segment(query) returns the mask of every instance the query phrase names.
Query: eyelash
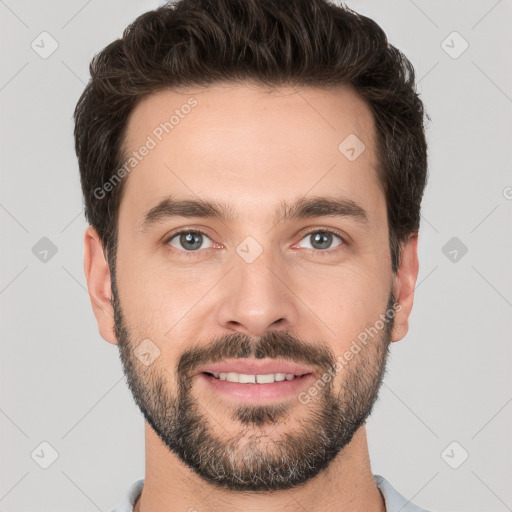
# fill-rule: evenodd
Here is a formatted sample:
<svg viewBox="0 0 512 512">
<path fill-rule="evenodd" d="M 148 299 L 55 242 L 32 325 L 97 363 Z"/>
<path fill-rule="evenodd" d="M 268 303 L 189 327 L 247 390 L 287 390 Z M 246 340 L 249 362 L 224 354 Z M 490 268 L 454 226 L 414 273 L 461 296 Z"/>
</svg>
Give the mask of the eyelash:
<svg viewBox="0 0 512 512">
<path fill-rule="evenodd" d="M 340 238 L 342 244 L 333 249 L 320 250 L 310 249 L 309 250 L 314 252 L 316 255 L 327 256 L 331 255 L 335 250 L 340 248 L 340 247 L 349 245 L 344 235 L 333 229 L 318 229 L 318 228 L 303 234 L 300 239 L 299 242 L 306 237 L 318 232 L 331 234 Z M 196 257 L 200 250 L 194 251 L 188 251 L 176 249 L 170 246 L 169 242 L 180 234 L 187 233 L 198 233 L 207 237 L 210 238 L 208 234 L 199 229 L 182 229 L 165 238 L 164 244 L 172 252 L 178 251 L 180 253 L 184 253 L 184 257 Z"/>
</svg>

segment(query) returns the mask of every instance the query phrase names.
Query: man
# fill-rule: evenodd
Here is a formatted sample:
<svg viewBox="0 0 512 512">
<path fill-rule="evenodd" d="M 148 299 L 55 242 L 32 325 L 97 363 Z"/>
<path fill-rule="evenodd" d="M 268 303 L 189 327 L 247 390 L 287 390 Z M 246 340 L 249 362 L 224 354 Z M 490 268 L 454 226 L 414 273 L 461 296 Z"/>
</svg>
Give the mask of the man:
<svg viewBox="0 0 512 512">
<path fill-rule="evenodd" d="M 146 476 L 132 485 L 116 512 L 229 511 L 418 511 L 382 477 L 371 473 L 365 427 L 384 375 L 389 345 L 406 337 L 418 271 L 417 246 L 421 200 L 426 182 L 427 166 L 423 105 L 414 89 L 414 70 L 374 21 L 323 0 L 182 0 L 143 14 L 91 61 L 91 79 L 77 105 L 75 135 L 87 220 L 84 266 L 92 304 L 102 338 L 118 346 L 128 385 L 145 419 Z"/>
</svg>

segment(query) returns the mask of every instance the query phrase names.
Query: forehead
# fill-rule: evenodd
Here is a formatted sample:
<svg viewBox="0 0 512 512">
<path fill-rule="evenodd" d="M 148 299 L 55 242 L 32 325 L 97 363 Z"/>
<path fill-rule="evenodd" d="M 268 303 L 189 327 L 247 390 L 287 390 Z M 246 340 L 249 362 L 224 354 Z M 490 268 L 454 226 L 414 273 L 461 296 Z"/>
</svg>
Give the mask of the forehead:
<svg viewBox="0 0 512 512">
<path fill-rule="evenodd" d="M 120 214 L 127 213 L 134 219 L 139 218 L 159 200 L 169 195 L 185 198 L 228 201 L 244 222 L 263 217 L 274 218 L 273 206 L 300 196 L 328 194 L 347 197 L 366 204 L 370 214 L 382 207 L 383 193 L 377 175 L 377 160 L 375 152 L 375 126 L 370 107 L 350 88 L 304 88 L 282 87 L 270 91 L 259 86 L 219 85 L 206 89 L 166 89 L 153 94 L 140 101 L 129 117 L 123 146 L 126 161 L 130 160 L 134 165 L 128 167 Z"/>
</svg>

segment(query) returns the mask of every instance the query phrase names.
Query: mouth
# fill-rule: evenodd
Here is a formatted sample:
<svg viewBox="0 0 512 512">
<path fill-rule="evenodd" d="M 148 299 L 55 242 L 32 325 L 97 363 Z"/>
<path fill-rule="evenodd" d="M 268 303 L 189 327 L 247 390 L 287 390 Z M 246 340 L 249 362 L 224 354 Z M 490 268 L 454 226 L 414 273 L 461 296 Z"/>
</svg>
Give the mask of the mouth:
<svg viewBox="0 0 512 512">
<path fill-rule="evenodd" d="M 276 382 L 290 381 L 304 377 L 306 375 L 310 375 L 310 373 L 301 374 L 297 375 L 288 373 L 253 374 L 246 374 L 234 372 L 203 372 L 203 374 L 217 379 L 234 383 L 247 384 L 270 384 Z"/>
<path fill-rule="evenodd" d="M 311 384 L 315 379 L 313 369 L 288 362 L 282 361 L 232 360 L 209 365 L 199 370 L 196 375 L 207 387 L 209 391 L 219 395 L 231 401 L 258 404 L 278 401 L 291 398 L 298 395 L 302 389 Z"/>
<path fill-rule="evenodd" d="M 292 377 L 300 377 L 314 372 L 313 368 L 286 360 L 271 360 L 267 359 L 261 360 L 245 358 L 247 359 L 236 359 L 226 360 L 210 364 L 198 369 L 197 373 L 205 373 L 219 379 L 231 382 L 254 383 L 253 378 L 259 377 L 255 382 L 260 383 L 268 383 L 276 381 L 292 380 Z M 274 377 L 270 381 L 270 375 Z"/>
</svg>

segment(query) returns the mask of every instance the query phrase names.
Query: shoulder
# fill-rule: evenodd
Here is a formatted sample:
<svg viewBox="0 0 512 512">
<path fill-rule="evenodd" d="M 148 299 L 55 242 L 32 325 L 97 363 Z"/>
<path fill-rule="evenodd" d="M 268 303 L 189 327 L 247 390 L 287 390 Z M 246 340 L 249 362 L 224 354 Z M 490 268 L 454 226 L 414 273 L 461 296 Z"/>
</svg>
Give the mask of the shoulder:
<svg viewBox="0 0 512 512">
<path fill-rule="evenodd" d="M 131 484 L 122 499 L 110 512 L 133 512 L 133 507 L 137 499 L 141 493 L 143 488 L 144 483 L 144 479 L 139 479 Z"/>
<path fill-rule="evenodd" d="M 386 512 L 429 512 L 417 506 L 412 503 L 403 496 L 383 477 L 379 475 L 373 475 L 376 483 L 384 499 L 386 507 Z"/>
</svg>

